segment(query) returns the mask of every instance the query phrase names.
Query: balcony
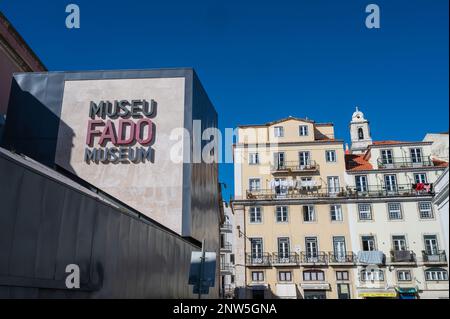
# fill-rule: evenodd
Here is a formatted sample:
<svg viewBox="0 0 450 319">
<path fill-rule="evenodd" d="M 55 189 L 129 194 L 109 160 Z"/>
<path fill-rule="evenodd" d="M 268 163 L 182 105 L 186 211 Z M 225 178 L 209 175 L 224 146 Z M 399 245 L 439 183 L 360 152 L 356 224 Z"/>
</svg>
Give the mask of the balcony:
<svg viewBox="0 0 450 319">
<path fill-rule="evenodd" d="M 320 167 L 319 166 L 315 161 L 310 161 L 306 164 L 304 165 L 300 165 L 299 161 L 291 162 L 287 162 L 281 163 L 277 165 L 271 166 L 271 170 L 272 174 L 281 174 L 308 173 L 310 174 L 319 172 Z"/>
<path fill-rule="evenodd" d="M 226 253 L 231 253 L 232 251 L 232 244 L 228 242 L 226 242 L 221 244 L 220 251 Z"/>
<path fill-rule="evenodd" d="M 383 185 L 371 185 L 365 186 L 363 190 L 359 190 L 355 188 L 348 188 L 346 193 L 349 198 L 354 198 L 377 197 L 393 197 L 428 196 L 433 196 L 433 184 L 427 184 L 431 186 L 426 189 L 417 190 L 414 188 L 414 184 L 400 184 L 393 187 L 387 187 Z"/>
<path fill-rule="evenodd" d="M 265 200 L 288 199 L 301 199 L 324 198 L 347 197 L 346 189 L 341 188 L 331 191 L 316 186 L 316 187 L 307 188 L 303 189 L 294 188 L 290 188 L 285 191 L 277 192 L 273 189 L 253 190 L 246 190 L 246 199 L 257 200 Z"/>
<path fill-rule="evenodd" d="M 399 157 L 396 157 L 389 159 L 389 161 L 384 160 L 380 158 L 377 162 L 378 166 L 378 169 L 389 169 L 416 168 L 420 168 L 433 167 L 434 165 L 433 161 L 429 158 L 431 157 L 426 157 L 418 158 L 418 160 L 414 162 L 409 158 Z"/>
<path fill-rule="evenodd" d="M 404 265 L 411 264 L 415 264 L 416 262 L 415 254 L 413 251 L 403 250 L 405 251 L 399 250 L 391 250 L 390 255 L 390 264 Z"/>
<path fill-rule="evenodd" d="M 271 265 L 271 257 L 269 253 L 264 253 L 262 254 L 247 254 L 247 264 L 248 266 L 252 266 L 267 267 Z"/>
<path fill-rule="evenodd" d="M 439 251 L 431 253 L 426 251 L 422 251 L 423 260 L 424 264 L 435 265 L 442 264 L 446 264 L 447 262 L 446 254 L 445 251 L 441 250 L 443 251 Z"/>
<path fill-rule="evenodd" d="M 352 252 L 347 252 L 344 254 L 336 254 L 330 251 L 329 256 L 329 264 L 335 266 L 339 266 L 352 265 L 356 263 L 356 257 L 354 253 Z"/>
<path fill-rule="evenodd" d="M 225 233 L 231 233 L 232 231 L 232 224 L 228 222 L 223 223 L 220 227 L 220 232 Z"/>
<path fill-rule="evenodd" d="M 325 252 L 310 253 L 302 252 L 300 256 L 300 263 L 303 265 L 326 265 L 328 260 L 327 255 Z"/>
<path fill-rule="evenodd" d="M 293 266 L 298 265 L 298 262 L 299 258 L 298 254 L 293 253 L 289 254 L 284 254 L 274 253 L 272 257 L 272 262 L 273 266 Z"/>
<path fill-rule="evenodd" d="M 229 263 L 221 263 L 220 266 L 220 272 L 224 274 L 231 274 L 232 272 L 233 266 Z"/>
</svg>

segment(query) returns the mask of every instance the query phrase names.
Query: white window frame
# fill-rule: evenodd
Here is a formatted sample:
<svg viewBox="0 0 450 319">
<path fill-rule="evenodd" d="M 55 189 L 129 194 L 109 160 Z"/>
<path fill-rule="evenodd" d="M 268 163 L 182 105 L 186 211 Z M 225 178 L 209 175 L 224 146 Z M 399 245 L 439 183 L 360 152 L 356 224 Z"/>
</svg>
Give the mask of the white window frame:
<svg viewBox="0 0 450 319">
<path fill-rule="evenodd" d="M 393 151 L 392 149 L 381 149 L 380 152 L 381 160 L 382 164 L 387 165 L 394 164 L 394 160 Z"/>
<path fill-rule="evenodd" d="M 342 205 L 337 204 L 333 204 L 331 205 L 330 206 L 330 218 L 332 222 L 342 222 L 343 220 L 343 218 Z M 334 214 L 334 219 L 333 217 Z"/>
<path fill-rule="evenodd" d="M 423 155 L 422 148 L 415 147 L 409 149 L 410 153 L 411 163 L 415 164 L 422 163 L 423 161 Z"/>
<path fill-rule="evenodd" d="M 284 137 L 284 127 L 282 126 L 275 126 L 274 129 L 274 137 Z"/>
<path fill-rule="evenodd" d="M 265 276 L 264 271 L 252 271 L 252 282 L 264 282 L 265 278 L 264 280 Z"/>
<path fill-rule="evenodd" d="M 403 220 L 402 206 L 401 203 L 397 202 L 393 202 L 391 203 L 387 203 L 388 215 L 388 220 Z M 394 207 L 397 206 L 398 204 L 398 207 Z"/>
<path fill-rule="evenodd" d="M 425 280 L 428 281 L 448 281 L 448 271 L 442 268 L 430 268 L 425 270 Z"/>
<path fill-rule="evenodd" d="M 316 217 L 315 209 L 314 205 L 303 205 L 302 208 L 302 218 L 304 223 L 312 223 L 317 221 L 317 215 Z M 305 220 L 306 215 L 308 218 L 308 220 Z M 307 207 L 307 211 L 305 211 L 305 207 Z"/>
<path fill-rule="evenodd" d="M 279 223 L 288 223 L 289 221 L 289 211 L 288 206 L 276 206 L 275 212 L 276 216 L 276 222 Z"/>
<path fill-rule="evenodd" d="M 425 220 L 434 219 L 434 214 L 433 210 L 432 203 L 428 201 L 422 201 L 418 203 L 419 217 L 420 219 Z M 424 205 L 430 206 L 425 209 L 424 210 Z"/>
<path fill-rule="evenodd" d="M 249 208 L 249 223 L 252 224 L 260 224 L 264 221 L 263 220 L 262 210 L 260 206 L 253 206 Z M 259 220 L 258 218 L 259 215 Z"/>
<path fill-rule="evenodd" d="M 261 190 L 261 178 L 249 178 L 249 192 L 254 191 L 256 192 Z M 258 186 L 254 188 L 254 182 L 257 182 Z"/>
<path fill-rule="evenodd" d="M 368 203 L 361 203 L 359 204 L 358 205 L 358 217 L 359 221 L 372 221 L 373 219 L 372 209 L 372 205 Z M 368 210 L 366 209 L 362 210 L 362 208 L 368 208 Z"/>
<path fill-rule="evenodd" d="M 372 281 L 370 282 L 375 282 L 375 281 L 379 282 L 383 282 L 385 277 L 384 271 L 381 269 L 362 269 L 360 273 L 360 280 L 363 282 Z"/>
<path fill-rule="evenodd" d="M 376 237 L 372 235 L 362 235 L 361 238 L 361 250 L 365 251 L 364 250 L 364 238 L 370 238 L 372 239 L 368 241 L 368 243 L 372 242 L 372 245 L 369 244 L 368 247 L 370 249 L 366 251 L 376 251 L 377 249 Z"/>
<path fill-rule="evenodd" d="M 278 271 L 278 281 L 281 282 L 292 282 L 292 271 L 291 271 L 282 270 Z"/>
<path fill-rule="evenodd" d="M 306 125 L 300 125 L 299 128 L 299 136 L 309 136 L 309 127 Z"/>
<path fill-rule="evenodd" d="M 397 270 L 397 280 L 400 282 L 407 282 L 412 281 L 412 275 L 410 270 L 406 270 L 402 269 L 401 270 Z"/>
<path fill-rule="evenodd" d="M 250 152 L 249 155 L 248 159 L 249 161 L 249 165 L 256 165 L 260 164 L 259 157 L 259 153 L 257 152 Z"/>
<path fill-rule="evenodd" d="M 326 150 L 325 152 L 326 162 L 331 163 L 336 163 L 337 161 L 337 155 L 336 150 Z M 333 156 L 330 156 L 331 155 Z"/>
<path fill-rule="evenodd" d="M 356 175 L 355 178 L 355 188 L 357 192 L 368 192 L 369 187 L 368 184 L 368 179 L 367 175 Z"/>
</svg>

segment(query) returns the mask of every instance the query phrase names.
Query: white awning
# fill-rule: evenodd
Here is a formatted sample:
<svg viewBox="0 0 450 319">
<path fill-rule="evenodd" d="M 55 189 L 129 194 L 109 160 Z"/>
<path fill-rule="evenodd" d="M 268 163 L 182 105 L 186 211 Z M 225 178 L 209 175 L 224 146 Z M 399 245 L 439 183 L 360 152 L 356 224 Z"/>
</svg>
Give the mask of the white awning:
<svg viewBox="0 0 450 319">
<path fill-rule="evenodd" d="M 276 284 L 276 294 L 279 298 L 286 299 L 297 299 L 297 292 L 296 285 L 292 283 L 290 284 Z"/>
<path fill-rule="evenodd" d="M 301 283 L 300 285 L 303 290 L 329 290 L 330 288 L 330 284 L 328 283 Z"/>
</svg>

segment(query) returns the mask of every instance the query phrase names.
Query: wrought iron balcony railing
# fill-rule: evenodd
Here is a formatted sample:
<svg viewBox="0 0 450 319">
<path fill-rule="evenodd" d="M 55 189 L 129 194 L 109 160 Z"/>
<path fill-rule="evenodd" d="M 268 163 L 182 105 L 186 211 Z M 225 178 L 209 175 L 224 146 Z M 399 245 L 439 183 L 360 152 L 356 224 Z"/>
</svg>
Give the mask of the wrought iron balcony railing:
<svg viewBox="0 0 450 319">
<path fill-rule="evenodd" d="M 311 264 L 309 263 L 318 264 L 326 264 L 328 260 L 327 255 L 325 252 L 310 253 L 308 252 L 302 252 L 300 256 L 300 263 L 305 264 Z"/>
<path fill-rule="evenodd" d="M 299 259 L 299 258 L 298 254 L 294 253 L 285 253 L 287 254 L 274 253 L 272 257 L 272 263 L 277 264 L 297 264 Z"/>
<path fill-rule="evenodd" d="M 265 200 L 280 199 L 288 199 L 311 198 L 316 198 L 339 197 L 346 197 L 346 188 L 326 189 L 322 189 L 318 187 L 312 187 L 309 189 L 304 189 L 288 188 L 283 191 L 278 192 L 272 189 L 250 190 L 247 191 L 246 194 L 247 199 Z"/>
<path fill-rule="evenodd" d="M 249 254 L 251 253 L 247 254 L 247 265 L 254 266 L 270 266 L 271 262 L 271 256 L 269 253 L 253 254 Z"/>
<path fill-rule="evenodd" d="M 441 251 L 432 252 L 422 251 L 423 260 L 424 262 L 435 263 L 445 263 L 447 260 L 446 254 L 444 250 L 439 250 Z"/>
<path fill-rule="evenodd" d="M 411 158 L 405 157 L 396 157 L 385 159 L 379 158 L 377 162 L 379 169 L 394 169 L 405 168 L 428 167 L 432 167 L 435 165 L 429 156 L 427 157 L 419 157 L 413 161 Z"/>
<path fill-rule="evenodd" d="M 373 197 L 378 197 L 401 196 L 428 196 L 433 195 L 433 185 L 428 183 L 429 187 L 418 190 L 413 186 L 416 184 L 399 184 L 397 185 L 388 186 L 384 185 L 366 185 L 362 187 L 356 188 L 348 188 L 346 193 L 348 197 L 352 198 Z"/>
<path fill-rule="evenodd" d="M 223 223 L 220 227 L 220 230 L 223 231 L 231 232 L 232 230 L 232 224 L 228 222 Z"/>
<path fill-rule="evenodd" d="M 271 171 L 274 173 L 284 173 L 305 172 L 310 172 L 319 171 L 320 167 L 315 161 L 311 160 L 306 163 L 302 165 L 299 161 L 289 161 L 281 163 L 271 166 Z"/>
<path fill-rule="evenodd" d="M 329 255 L 329 262 L 338 264 L 341 263 L 355 263 L 356 261 L 356 257 L 354 253 L 352 252 L 338 253 L 330 252 Z"/>
<path fill-rule="evenodd" d="M 411 263 L 416 261 L 415 254 L 413 251 L 405 250 L 391 250 L 390 255 L 390 261 L 393 263 Z"/>
<path fill-rule="evenodd" d="M 220 249 L 222 250 L 231 251 L 232 249 L 232 244 L 228 242 L 224 242 L 226 243 L 222 243 Z"/>
<path fill-rule="evenodd" d="M 221 263 L 220 266 L 220 271 L 225 272 L 231 272 L 232 270 L 232 265 L 229 263 Z"/>
</svg>

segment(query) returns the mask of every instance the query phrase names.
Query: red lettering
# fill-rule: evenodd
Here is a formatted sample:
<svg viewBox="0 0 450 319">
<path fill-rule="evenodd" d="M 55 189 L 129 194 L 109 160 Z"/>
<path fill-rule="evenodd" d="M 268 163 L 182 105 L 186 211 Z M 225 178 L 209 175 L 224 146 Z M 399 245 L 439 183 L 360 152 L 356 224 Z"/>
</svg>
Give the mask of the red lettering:
<svg viewBox="0 0 450 319">
<path fill-rule="evenodd" d="M 142 145 L 144 145 L 148 144 L 152 141 L 153 137 L 153 124 L 151 120 L 147 118 L 145 118 L 139 120 L 136 125 L 136 132 L 135 136 L 137 141 Z M 144 139 L 144 131 L 145 126 L 148 126 L 147 135 Z"/>
<path fill-rule="evenodd" d="M 102 133 L 101 132 L 97 130 L 95 130 L 95 126 L 100 125 L 104 126 L 104 122 L 101 120 L 89 120 L 88 123 L 87 133 L 86 140 L 86 144 L 92 147 L 94 135 L 98 135 Z"/>
<path fill-rule="evenodd" d="M 104 142 L 111 141 L 115 146 L 116 144 L 116 134 L 113 122 L 110 120 L 109 119 L 106 123 L 106 126 L 101 135 L 100 139 L 99 144 L 103 146 L 107 143 Z"/>
<path fill-rule="evenodd" d="M 120 119 L 119 122 L 118 134 L 117 139 L 117 145 L 126 145 L 130 144 L 134 141 L 135 135 L 135 125 L 133 121 L 129 119 Z M 129 126 L 130 130 L 128 137 L 127 139 L 126 135 L 127 137 L 127 126 Z"/>
</svg>

